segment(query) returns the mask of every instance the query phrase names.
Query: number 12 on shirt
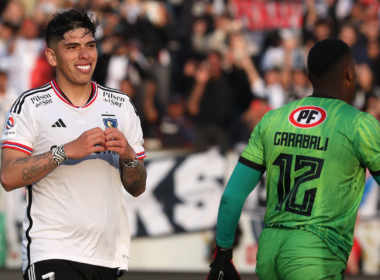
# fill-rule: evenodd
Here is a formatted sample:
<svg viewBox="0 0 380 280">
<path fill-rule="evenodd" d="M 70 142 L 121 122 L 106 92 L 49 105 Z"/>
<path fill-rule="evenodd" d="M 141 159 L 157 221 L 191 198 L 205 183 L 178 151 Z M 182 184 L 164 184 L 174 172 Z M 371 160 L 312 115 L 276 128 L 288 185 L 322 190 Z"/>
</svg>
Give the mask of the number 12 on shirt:
<svg viewBox="0 0 380 280">
<path fill-rule="evenodd" d="M 278 196 L 278 202 L 276 205 L 276 210 L 282 210 L 284 202 L 285 204 L 285 211 L 305 216 L 311 216 L 311 214 L 314 203 L 317 188 L 313 188 L 305 191 L 305 192 L 302 204 L 297 204 L 296 201 L 297 193 L 301 184 L 319 178 L 321 174 L 324 161 L 323 159 L 312 157 L 296 155 L 295 158 L 295 165 L 294 172 L 295 172 L 305 167 L 310 167 L 310 169 L 294 179 L 294 186 L 291 186 L 291 178 L 293 155 L 289 154 L 281 153 L 272 164 L 280 167 L 280 173 L 277 186 Z"/>
</svg>

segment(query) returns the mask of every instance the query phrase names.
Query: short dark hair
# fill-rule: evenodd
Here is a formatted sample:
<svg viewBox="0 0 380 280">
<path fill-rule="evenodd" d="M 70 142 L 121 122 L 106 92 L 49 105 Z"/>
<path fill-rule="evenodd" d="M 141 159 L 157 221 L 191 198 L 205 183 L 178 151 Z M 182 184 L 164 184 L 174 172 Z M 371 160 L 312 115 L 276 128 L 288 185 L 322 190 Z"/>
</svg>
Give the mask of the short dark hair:
<svg viewBox="0 0 380 280">
<path fill-rule="evenodd" d="M 344 42 L 338 39 L 325 39 L 315 44 L 311 49 L 308 55 L 307 61 L 308 71 L 311 76 L 323 77 L 330 73 L 339 62 L 348 54 L 352 54 L 350 47 Z"/>
<path fill-rule="evenodd" d="M 70 10 L 54 14 L 52 19 L 49 22 L 46 28 L 45 38 L 48 48 L 53 41 L 59 41 L 64 39 L 64 35 L 66 32 L 74 30 L 78 28 L 83 28 L 86 30 L 85 35 L 92 33 L 95 38 L 97 29 L 99 22 L 98 18 L 93 19 L 93 16 L 88 14 L 87 10 L 79 9 L 72 9 Z"/>
</svg>

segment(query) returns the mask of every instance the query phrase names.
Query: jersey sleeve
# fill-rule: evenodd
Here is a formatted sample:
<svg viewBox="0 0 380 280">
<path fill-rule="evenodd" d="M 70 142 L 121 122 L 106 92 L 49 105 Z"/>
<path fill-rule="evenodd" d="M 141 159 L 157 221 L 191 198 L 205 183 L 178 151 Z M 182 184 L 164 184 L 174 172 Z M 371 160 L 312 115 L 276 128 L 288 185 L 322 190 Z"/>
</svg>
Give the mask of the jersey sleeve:
<svg viewBox="0 0 380 280">
<path fill-rule="evenodd" d="M 372 115 L 364 114 L 360 117 L 353 141 L 353 146 L 361 164 L 367 168 L 368 168 L 372 175 L 376 176 L 380 175 L 380 124 Z"/>
<path fill-rule="evenodd" d="M 240 159 L 239 157 L 239 162 L 258 171 L 263 172 L 265 171 L 265 159 L 263 139 L 263 127 L 264 117 L 256 126 L 253 131 L 249 140 L 249 142 L 242 153 Z"/>
<path fill-rule="evenodd" d="M 31 155 L 33 151 L 35 141 L 35 137 L 33 127 L 33 122 L 26 107 L 20 114 L 11 113 L 11 110 L 8 111 L 5 122 L 4 129 L 2 135 L 2 149 L 7 148 L 14 149 L 25 153 Z"/>
<path fill-rule="evenodd" d="M 142 159 L 146 157 L 145 151 L 143 147 L 144 139 L 143 141 L 143 136 L 140 119 L 134 106 L 131 100 L 129 98 L 129 101 L 127 105 L 128 109 L 127 114 L 129 120 L 129 124 L 124 133 L 128 141 L 128 142 L 134 150 L 136 154 L 138 159 Z"/>
</svg>

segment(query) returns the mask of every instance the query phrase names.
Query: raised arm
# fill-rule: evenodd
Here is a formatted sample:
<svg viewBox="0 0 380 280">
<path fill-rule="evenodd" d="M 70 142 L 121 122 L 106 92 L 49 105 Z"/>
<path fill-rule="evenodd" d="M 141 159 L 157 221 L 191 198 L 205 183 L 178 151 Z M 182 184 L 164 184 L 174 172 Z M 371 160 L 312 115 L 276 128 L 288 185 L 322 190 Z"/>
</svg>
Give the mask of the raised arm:
<svg viewBox="0 0 380 280">
<path fill-rule="evenodd" d="M 242 66 L 246 73 L 250 84 L 252 87 L 258 81 L 262 79 L 255 66 L 252 60 L 249 56 L 247 56 L 242 59 Z"/>
<path fill-rule="evenodd" d="M 296 48 L 298 43 L 297 39 L 293 38 L 289 38 L 289 39 L 284 40 L 284 47 L 285 51 L 284 62 L 283 68 L 281 72 L 281 82 L 284 89 L 285 90 L 287 90 L 291 81 L 291 74 L 293 66 L 294 54 L 294 52 Z"/>
<path fill-rule="evenodd" d="M 195 75 L 196 82 L 194 86 L 190 96 L 188 100 L 187 108 L 190 115 L 195 116 L 197 116 L 199 112 L 199 105 L 202 98 L 208 81 L 209 81 L 210 77 L 208 66 L 206 63 L 203 63 L 201 67 L 197 71 Z"/>
</svg>

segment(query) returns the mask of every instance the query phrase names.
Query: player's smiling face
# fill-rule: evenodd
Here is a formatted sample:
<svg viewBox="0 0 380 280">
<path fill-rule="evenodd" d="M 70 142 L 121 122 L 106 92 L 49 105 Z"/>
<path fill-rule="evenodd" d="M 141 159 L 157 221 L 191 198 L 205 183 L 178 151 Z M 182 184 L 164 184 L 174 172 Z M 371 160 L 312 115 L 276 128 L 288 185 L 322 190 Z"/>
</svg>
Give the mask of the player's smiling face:
<svg viewBox="0 0 380 280">
<path fill-rule="evenodd" d="M 56 67 L 57 75 L 63 75 L 65 79 L 74 84 L 82 85 L 90 82 L 96 65 L 98 55 L 95 40 L 92 33 L 90 32 L 86 34 L 86 31 L 83 27 L 64 33 L 64 39 L 58 42 L 54 48 L 55 58 Z"/>
</svg>

